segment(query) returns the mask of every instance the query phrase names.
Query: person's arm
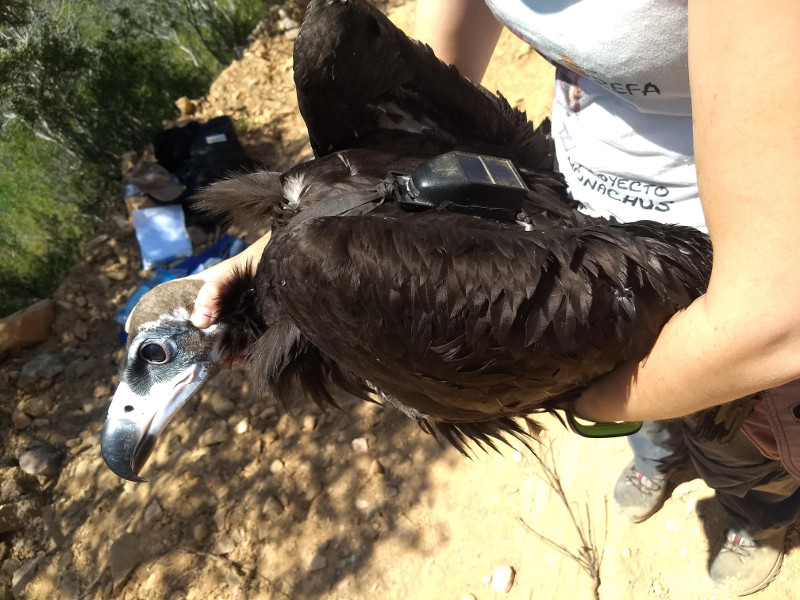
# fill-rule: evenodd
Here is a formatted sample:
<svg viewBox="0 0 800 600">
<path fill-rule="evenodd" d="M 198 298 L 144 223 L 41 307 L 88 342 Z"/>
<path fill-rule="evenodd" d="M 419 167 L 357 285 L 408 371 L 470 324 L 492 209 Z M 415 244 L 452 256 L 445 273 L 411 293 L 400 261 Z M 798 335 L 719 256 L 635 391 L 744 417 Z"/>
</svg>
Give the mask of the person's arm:
<svg viewBox="0 0 800 600">
<path fill-rule="evenodd" d="M 417 0 L 415 37 L 430 46 L 440 60 L 456 66 L 462 74 L 476 82 L 480 82 L 488 65 L 502 30 L 502 26 L 494 17 L 483 0 Z"/>
<path fill-rule="evenodd" d="M 645 360 L 619 368 L 589 388 L 576 402 L 575 409 L 580 416 L 596 420 L 640 420 L 681 416 L 800 378 L 800 103 L 800 2 L 785 0 L 765 4 L 757 0 L 689 0 L 689 62 L 693 112 L 695 154 L 701 199 L 714 249 L 713 268 L 708 292 L 668 322 Z"/>
</svg>

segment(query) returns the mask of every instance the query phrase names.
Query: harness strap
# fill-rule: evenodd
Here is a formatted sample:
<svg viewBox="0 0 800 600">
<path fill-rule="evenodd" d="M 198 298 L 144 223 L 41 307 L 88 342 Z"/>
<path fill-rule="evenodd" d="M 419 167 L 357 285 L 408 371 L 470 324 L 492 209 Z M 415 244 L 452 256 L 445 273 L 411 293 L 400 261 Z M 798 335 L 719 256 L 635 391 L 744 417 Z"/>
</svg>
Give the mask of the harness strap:
<svg viewBox="0 0 800 600">
<path fill-rule="evenodd" d="M 346 194 L 329 201 L 320 202 L 306 209 L 301 211 L 291 218 L 287 225 L 287 228 L 292 228 L 297 225 L 308 219 L 321 217 L 334 216 L 338 216 L 364 205 L 374 203 L 374 206 L 365 212 L 369 212 L 381 204 L 384 197 L 377 190 L 374 195 L 365 196 L 363 193 L 358 193 Z"/>
</svg>

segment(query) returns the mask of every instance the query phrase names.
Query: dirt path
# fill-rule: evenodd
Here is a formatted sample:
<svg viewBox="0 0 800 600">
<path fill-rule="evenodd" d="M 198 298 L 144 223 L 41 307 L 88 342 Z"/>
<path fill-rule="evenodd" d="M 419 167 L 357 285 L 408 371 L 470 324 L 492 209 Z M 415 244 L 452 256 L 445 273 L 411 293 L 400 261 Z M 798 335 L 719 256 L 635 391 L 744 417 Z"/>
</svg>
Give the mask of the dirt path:
<svg viewBox="0 0 800 600">
<path fill-rule="evenodd" d="M 87 249 L 87 256 L 57 293 L 57 319 L 50 340 L 0 364 L 0 439 L 4 450 L 0 470 L 0 598 L 259 599 L 474 599 L 593 598 L 592 581 L 576 562 L 541 540 L 529 527 L 578 554 L 578 538 L 565 506 L 544 482 L 542 465 L 521 447 L 467 461 L 451 449 L 444 450 L 399 413 L 344 399 L 345 412 L 324 413 L 300 400 L 284 415 L 272 400 L 251 396 L 245 375 L 236 369 L 219 374 L 172 424 L 147 468 L 148 485 L 121 482 L 100 459 L 98 438 L 122 353 L 111 318 L 146 273 L 139 273 L 137 243 L 119 211 Z M 705 574 L 710 554 L 721 544 L 722 514 L 709 489 L 689 473 L 657 515 L 638 527 L 621 522 L 606 505 L 615 477 L 629 459 L 625 440 L 590 442 L 565 433 L 558 423 L 546 422 L 550 433 L 543 448 L 553 447 L 556 467 L 575 512 L 590 515 L 602 561 L 600 597 L 609 600 L 716 599 Z M 201 108 L 201 117 L 230 114 L 248 129 L 243 136 L 249 150 L 273 168 L 284 169 L 309 152 L 305 128 L 297 112 L 291 76 L 291 42 L 280 36 L 255 43 L 247 57 L 222 74 Z M 552 68 L 506 31 L 484 83 L 526 110 L 535 122 L 547 115 L 552 91 Z M 798 598 L 800 530 L 790 532 L 790 549 L 780 577 L 756 598 L 786 600 Z M 414 3 L 388 3 L 390 17 L 408 31 L 412 31 Z M 30 450 L 52 471 L 49 475 L 29 476 L 18 465 Z M 511 566 L 516 575 L 509 592 L 499 591 L 501 571 Z M 46 354 L 55 368 L 30 376 L 31 364 Z M 209 242 L 195 231 L 197 243 Z"/>
</svg>

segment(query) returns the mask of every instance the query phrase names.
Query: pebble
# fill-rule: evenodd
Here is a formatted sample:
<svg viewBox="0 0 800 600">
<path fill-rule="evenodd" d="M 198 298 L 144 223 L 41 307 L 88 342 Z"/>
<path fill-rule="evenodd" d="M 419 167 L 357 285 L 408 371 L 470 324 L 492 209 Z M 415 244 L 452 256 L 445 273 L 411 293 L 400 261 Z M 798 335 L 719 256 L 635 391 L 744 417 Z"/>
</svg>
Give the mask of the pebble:
<svg viewBox="0 0 800 600">
<path fill-rule="evenodd" d="M 657 580 L 654 580 L 649 591 L 650 595 L 663 596 L 667 594 L 669 590 L 669 588 Z"/>
<path fill-rule="evenodd" d="M 26 415 L 23 411 L 16 409 L 12 415 L 12 422 L 16 430 L 22 430 L 28 427 L 32 422 L 31 418 Z"/>
<path fill-rule="evenodd" d="M 163 510 L 159 503 L 155 498 L 146 506 L 144 513 L 144 517 L 145 523 L 152 524 L 160 520 L 163 515 Z"/>
<path fill-rule="evenodd" d="M 22 564 L 22 562 L 15 558 L 10 558 L 5 560 L 4 560 L 0 566 L 0 574 L 6 577 L 10 577 Z"/>
<path fill-rule="evenodd" d="M 200 446 L 208 446 L 225 442 L 228 438 L 227 423 L 223 421 L 219 421 L 202 433 L 198 441 Z"/>
<path fill-rule="evenodd" d="M 42 389 L 38 384 L 49 381 L 52 384 L 52 379 L 64 371 L 65 366 L 60 356 L 53 354 L 42 354 L 29 361 L 22 367 L 19 378 L 16 383 L 17 387 L 25 390 L 32 389 Z"/>
<path fill-rule="evenodd" d="M 48 446 L 42 446 L 23 452 L 19 458 L 19 464 L 21 469 L 28 474 L 39 476 L 52 477 L 58 473 L 60 460 L 59 459 L 59 453 L 54 449 Z"/>
<path fill-rule="evenodd" d="M 30 522 L 41 514 L 41 508 L 39 502 L 31 498 L 23 498 L 14 502 L 3 504 L 0 508 L 0 535 L 21 529 L 28 525 Z"/>
<path fill-rule="evenodd" d="M 95 249 L 109 240 L 109 234 L 99 234 L 86 243 L 85 250 L 87 253 Z"/>
<path fill-rule="evenodd" d="M 397 496 L 399 492 L 398 488 L 397 488 L 393 486 L 386 486 L 384 490 L 384 493 L 386 497 L 392 497 Z"/>
<path fill-rule="evenodd" d="M 282 503 L 276 498 L 274 496 L 270 496 L 266 500 L 262 509 L 262 514 L 275 516 L 280 514 L 284 511 L 284 507 Z"/>
<path fill-rule="evenodd" d="M 111 571 L 113 591 L 118 591 L 125 582 L 132 571 L 141 561 L 142 556 L 139 547 L 138 540 L 134 534 L 126 532 L 112 543 L 109 552 L 109 566 Z"/>
<path fill-rule="evenodd" d="M 35 558 L 25 563 L 13 572 L 11 584 L 12 584 L 12 591 L 14 598 L 21 598 L 25 587 L 33 578 L 37 569 L 46 556 L 44 551 L 40 551 Z"/>
<path fill-rule="evenodd" d="M 665 525 L 665 529 L 670 532 L 679 532 L 683 530 L 683 526 L 680 520 L 676 519 L 668 519 Z"/>
<path fill-rule="evenodd" d="M 317 553 L 311 558 L 309 567 L 311 571 L 319 571 L 327 567 L 327 559 L 324 554 Z"/>
<path fill-rule="evenodd" d="M 309 432 L 314 430 L 316 423 L 316 418 L 311 415 L 304 415 L 302 422 L 302 427 L 303 431 Z"/>
<path fill-rule="evenodd" d="M 677 498 L 684 499 L 684 496 L 698 491 L 698 486 L 694 482 L 688 481 L 690 482 L 684 482 L 678 485 L 674 490 L 671 497 Z"/>
<path fill-rule="evenodd" d="M 232 537 L 225 535 L 220 538 L 217 542 L 215 546 L 215 551 L 219 554 L 226 555 L 232 552 L 235 548 L 236 544 Z"/>
<path fill-rule="evenodd" d="M 91 373 L 96 372 L 101 369 L 104 361 L 97 359 L 80 359 L 72 363 L 70 366 L 73 373 L 76 378 L 82 378 Z"/>
<path fill-rule="evenodd" d="M 109 278 L 116 281 L 124 281 L 128 276 L 128 269 L 121 265 L 115 265 L 105 270 L 105 275 Z"/>
<path fill-rule="evenodd" d="M 246 433 L 249 429 L 249 423 L 247 418 L 244 418 L 235 425 L 234 430 L 236 434 L 242 434 Z"/>
<path fill-rule="evenodd" d="M 86 341 L 89 336 L 89 329 L 88 324 L 84 321 L 78 321 L 73 328 L 73 333 L 76 338 L 82 341 Z"/>
<path fill-rule="evenodd" d="M 76 573 L 65 573 L 61 578 L 59 584 L 59 599 L 72 599 L 80 597 L 80 588 L 81 584 L 80 579 Z"/>
<path fill-rule="evenodd" d="M 360 437 L 352 440 L 351 442 L 351 446 L 355 452 L 362 453 L 366 453 L 368 450 L 368 442 L 364 437 Z"/>
<path fill-rule="evenodd" d="M 192 535 L 195 540 L 199 542 L 203 540 L 208 536 L 209 532 L 209 527 L 205 521 L 200 521 L 202 522 L 195 523 L 192 528 Z"/>
<path fill-rule="evenodd" d="M 49 394 L 36 394 L 38 395 L 27 397 L 18 404 L 17 408 L 29 416 L 34 418 L 43 416 L 49 413 L 53 407 L 53 402 Z"/>
<path fill-rule="evenodd" d="M 315 480 L 310 482 L 306 490 L 305 495 L 305 499 L 309 501 L 313 501 L 322 491 L 322 484 L 318 481 Z"/>
<path fill-rule="evenodd" d="M 211 394 L 210 398 L 209 398 L 211 410 L 220 417 L 227 420 L 230 417 L 236 412 L 236 406 L 229 398 L 222 396 L 220 393 L 216 392 Z"/>
<path fill-rule="evenodd" d="M 284 471 L 284 463 L 279 459 L 275 459 L 270 463 L 269 467 L 269 471 L 273 474 L 278 474 Z"/>
<path fill-rule="evenodd" d="M 491 578 L 491 587 L 498 592 L 508 593 L 512 587 L 514 582 L 516 572 L 512 566 L 504 566 L 496 569 Z"/>
<path fill-rule="evenodd" d="M 277 24 L 278 28 L 282 31 L 286 31 L 300 27 L 299 24 L 293 19 L 287 16 L 279 20 Z"/>
</svg>

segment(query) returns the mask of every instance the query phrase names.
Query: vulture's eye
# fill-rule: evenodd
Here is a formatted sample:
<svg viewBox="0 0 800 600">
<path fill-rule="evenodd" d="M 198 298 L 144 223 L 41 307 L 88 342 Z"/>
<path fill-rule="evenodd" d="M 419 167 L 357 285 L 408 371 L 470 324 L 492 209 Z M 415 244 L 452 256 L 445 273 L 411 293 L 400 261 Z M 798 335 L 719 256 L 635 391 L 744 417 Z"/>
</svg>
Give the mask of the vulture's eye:
<svg viewBox="0 0 800 600">
<path fill-rule="evenodd" d="M 171 357 L 166 345 L 156 342 L 146 342 L 140 347 L 139 352 L 140 357 L 152 364 L 162 364 L 167 362 Z"/>
</svg>

